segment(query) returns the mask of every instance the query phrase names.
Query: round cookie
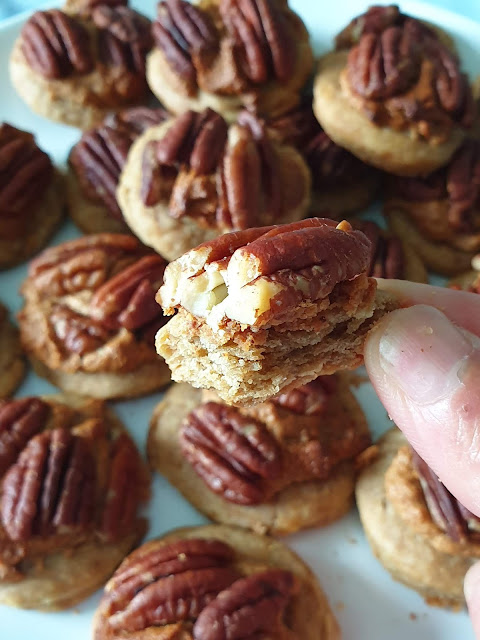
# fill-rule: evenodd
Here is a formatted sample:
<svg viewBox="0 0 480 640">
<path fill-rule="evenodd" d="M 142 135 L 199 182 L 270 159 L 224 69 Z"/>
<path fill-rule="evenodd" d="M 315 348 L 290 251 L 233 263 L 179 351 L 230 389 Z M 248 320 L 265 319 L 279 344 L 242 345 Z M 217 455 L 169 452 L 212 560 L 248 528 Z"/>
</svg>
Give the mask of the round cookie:
<svg viewBox="0 0 480 640">
<path fill-rule="evenodd" d="M 151 46 L 150 24 L 147 19 L 125 6 L 125 0 L 111 1 L 102 4 L 88 0 L 67 3 L 63 10 L 36 11 L 27 21 L 14 45 L 9 64 L 11 82 L 20 96 L 33 111 L 49 119 L 84 129 L 99 125 L 108 113 L 141 102 L 146 99 L 148 89 L 145 76 L 145 57 Z"/>
<path fill-rule="evenodd" d="M 0 269 L 6 269 L 26 260 L 43 248 L 59 225 L 64 215 L 64 189 L 63 178 L 53 166 L 47 154 L 38 148 L 32 134 L 19 130 L 4 122 L 0 127 L 0 159 L 2 166 L 0 174 Z"/>
<path fill-rule="evenodd" d="M 128 636 L 132 640 L 156 636 L 158 632 L 173 633 L 185 640 L 202 640 L 212 628 L 228 636 L 232 615 L 238 626 L 261 633 L 268 633 L 270 640 L 278 640 L 292 636 L 308 640 L 340 640 L 341 633 L 327 600 L 314 575 L 298 556 L 278 541 L 229 526 L 210 525 L 176 530 L 159 539 L 148 542 L 131 554 L 119 568 L 107 585 L 94 619 L 94 640 L 112 640 Z M 143 616 L 134 618 L 130 612 L 135 610 L 135 591 L 124 582 L 133 574 L 137 574 L 134 589 L 146 596 L 145 589 L 156 589 L 160 600 L 164 594 L 162 586 L 167 579 L 171 585 L 197 581 L 203 584 L 196 592 L 202 594 L 210 587 L 210 596 L 193 608 L 168 607 L 168 614 L 162 606 L 155 611 L 147 606 L 143 608 Z M 235 600 L 238 608 L 244 599 L 250 599 L 253 592 L 258 598 L 248 608 L 248 618 L 233 606 L 231 595 L 236 594 Z M 178 567 L 173 563 L 165 563 L 165 573 L 162 574 L 161 561 L 171 555 L 174 559 L 180 552 L 184 567 Z M 192 587 L 183 588 L 183 597 L 188 601 Z M 202 566 L 205 579 L 201 579 Z M 176 591 L 170 592 L 174 599 Z"/>
<path fill-rule="evenodd" d="M 50 611 L 73 606 L 91 594 L 105 582 L 125 556 L 145 534 L 146 522 L 136 514 L 140 506 L 149 496 L 149 474 L 133 442 L 118 419 L 102 402 L 71 396 L 50 396 L 43 398 L 24 398 L 0 403 L 1 442 L 0 473 L 0 602 L 9 606 Z M 27 485 L 29 474 L 40 478 L 39 483 Z M 15 443 L 8 439 L 8 433 L 15 433 Z M 129 484 L 123 483 L 125 475 L 131 480 Z M 31 508 L 25 509 L 26 499 Z"/>
<path fill-rule="evenodd" d="M 160 308 L 154 301 L 155 293 L 162 281 L 166 263 L 160 256 L 154 255 L 131 236 L 116 234 L 98 234 L 71 241 L 46 250 L 31 263 L 28 276 L 21 287 L 26 303 L 19 315 L 19 321 L 22 344 L 37 373 L 65 391 L 98 398 L 136 397 L 157 390 L 169 382 L 170 372 L 164 361 L 156 355 L 154 344 L 154 335 L 165 321 Z"/>
<path fill-rule="evenodd" d="M 248 108 L 264 116 L 273 116 L 284 113 L 297 105 L 303 88 L 308 81 L 313 67 L 313 56 L 307 31 L 302 21 L 288 6 L 286 0 L 263 0 L 259 3 L 249 0 L 246 7 L 240 8 L 235 0 L 201 0 L 192 6 L 186 1 L 174 2 L 169 1 L 160 3 L 157 19 L 153 23 L 152 31 L 155 44 L 147 59 L 147 78 L 151 91 L 169 111 L 178 115 L 190 109 L 200 111 L 208 107 L 218 112 L 229 122 L 234 121 L 242 109 Z M 258 23 L 252 28 L 251 19 Z"/>
<path fill-rule="evenodd" d="M 260 121 L 254 115 L 244 112 L 235 124 L 229 126 L 219 114 L 208 109 L 200 113 L 190 111 L 157 127 L 150 128 L 134 142 L 121 175 L 117 195 L 117 199 L 127 224 L 143 243 L 152 247 L 168 260 L 176 259 L 185 252 L 226 232 L 258 226 L 295 221 L 302 218 L 309 206 L 311 182 L 309 169 L 296 149 L 273 139 Z"/>
<path fill-rule="evenodd" d="M 156 408 L 151 420 L 147 449 L 151 467 L 163 474 L 194 506 L 214 521 L 248 528 L 260 534 L 283 535 L 314 526 L 324 526 L 340 518 L 350 509 L 354 486 L 354 459 L 370 442 L 368 427 L 360 407 L 342 377 L 329 377 L 283 395 L 278 400 L 263 403 L 247 411 L 227 407 L 212 393 L 203 393 L 185 384 L 175 384 Z M 261 454 L 269 461 L 257 468 L 253 461 Z M 247 429 L 255 430 L 248 441 L 234 433 L 247 433 Z M 235 428 L 233 432 L 220 434 L 221 424 Z"/>
<path fill-rule="evenodd" d="M 356 498 L 362 524 L 373 552 L 379 560 L 395 579 L 416 590 L 429 604 L 454 608 L 464 606 L 463 580 L 474 559 L 465 554 L 455 553 L 447 546 L 450 553 L 439 550 L 433 535 L 424 534 L 433 530 L 444 539 L 446 538 L 429 517 L 424 515 L 425 503 L 420 497 L 421 487 L 417 479 L 417 499 L 412 502 L 405 500 L 405 480 L 401 477 L 391 475 L 398 457 L 407 443 L 401 432 L 395 428 L 386 433 L 378 443 L 378 453 L 373 462 L 361 471 L 356 485 Z M 391 497 L 401 492 L 401 497 L 392 502 Z M 409 519 L 418 520 L 414 527 Z M 478 542 L 474 544 L 478 554 Z M 387 485 L 386 475 L 390 474 Z"/>
<path fill-rule="evenodd" d="M 70 152 L 68 170 L 66 177 L 66 191 L 69 215 L 80 229 L 85 233 L 124 233 L 129 231 L 116 200 L 116 190 L 121 172 L 125 163 L 129 149 L 135 139 L 149 127 L 160 124 L 169 116 L 162 108 L 135 107 L 108 116 L 100 126 L 84 133 L 79 141 Z"/>
<path fill-rule="evenodd" d="M 8 315 L 8 310 L 0 302 L 0 398 L 4 398 L 13 394 L 20 384 L 25 374 L 25 364 L 21 349 L 18 331 L 9 320 Z"/>
</svg>

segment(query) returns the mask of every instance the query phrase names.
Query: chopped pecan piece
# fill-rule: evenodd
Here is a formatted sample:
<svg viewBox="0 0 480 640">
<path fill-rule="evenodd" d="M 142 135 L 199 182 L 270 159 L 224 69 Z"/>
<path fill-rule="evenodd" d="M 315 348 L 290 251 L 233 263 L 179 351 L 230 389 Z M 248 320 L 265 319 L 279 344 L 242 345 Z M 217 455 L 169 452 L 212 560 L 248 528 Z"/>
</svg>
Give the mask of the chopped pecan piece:
<svg viewBox="0 0 480 640">
<path fill-rule="evenodd" d="M 53 177 L 53 167 L 48 155 L 39 149 L 36 145 L 32 135 L 17 129 L 8 124 L 1 124 L 0 129 L 0 210 L 2 216 L 16 216 L 25 214 L 39 202 L 50 185 Z"/>
<path fill-rule="evenodd" d="M 264 425 L 260 422 L 242 415 L 237 409 L 219 403 L 209 402 L 201 405 L 189 414 L 181 430 L 180 441 L 183 454 L 198 474 L 212 491 L 221 495 L 228 501 L 240 504 L 257 504 L 263 501 L 268 490 L 268 482 L 277 477 L 281 470 L 282 465 L 279 447 Z"/>
<path fill-rule="evenodd" d="M 239 577 L 238 572 L 229 566 L 233 556 L 232 548 L 218 541 L 198 539 L 185 539 L 165 545 L 150 543 L 127 558 L 107 585 L 103 608 L 108 617 L 108 625 L 111 629 L 125 632 L 142 630 L 149 627 L 196 619 L 205 606 L 221 591 L 228 587 Z"/>
<path fill-rule="evenodd" d="M 267 633 L 269 637 L 275 637 L 285 628 L 284 617 L 286 608 L 290 599 L 298 590 L 298 583 L 295 577 L 291 572 L 279 569 L 270 569 L 238 580 L 231 586 L 223 591 L 208 605 L 201 612 L 193 628 L 193 640 L 251 640 Z"/>
<path fill-rule="evenodd" d="M 99 5 L 93 9 L 92 14 L 93 21 L 99 29 L 99 43 L 100 61 L 109 66 L 121 66 L 136 74 L 145 75 L 145 61 L 146 55 L 152 46 L 152 40 L 150 32 L 150 23 L 145 17 L 129 8 L 124 6 L 113 6 Z"/>
<path fill-rule="evenodd" d="M 461 544 L 467 543 L 470 537 L 476 537 L 475 532 L 471 530 L 479 527 L 480 519 L 464 507 L 447 489 L 432 470 L 415 451 L 411 448 L 412 464 L 418 475 L 428 509 L 434 523 L 454 541 Z"/>
<path fill-rule="evenodd" d="M 158 4 L 158 16 L 153 25 L 152 33 L 156 44 L 164 53 L 169 64 L 191 85 L 196 85 L 196 71 L 192 57 L 196 56 L 207 50 L 216 48 L 218 44 L 218 38 L 215 28 L 208 15 L 201 8 L 194 6 L 183 0 L 167 0 Z"/>
<path fill-rule="evenodd" d="M 67 429 L 55 429 L 35 436 L 28 443 L 14 466 L 10 468 L 3 479 L 0 512 L 3 527 L 12 540 L 24 541 L 36 535 L 47 535 L 56 531 L 75 530 L 83 530 L 92 524 L 94 516 L 95 487 L 94 464 L 92 455 L 84 439 L 73 435 Z"/>
<path fill-rule="evenodd" d="M 376 224 L 370 221 L 355 221 L 354 226 L 365 234 L 371 243 L 371 260 L 368 272 L 370 276 L 381 278 L 403 279 L 405 275 L 405 257 L 403 247 L 398 237 L 385 235 Z"/>
<path fill-rule="evenodd" d="M 53 329 L 55 337 L 64 351 L 68 354 L 72 353 L 83 356 L 96 350 L 103 346 L 110 338 L 112 334 L 105 327 L 102 323 L 88 316 L 82 315 L 76 312 L 64 305 L 56 305 L 51 312 L 49 320 Z"/>
<path fill-rule="evenodd" d="M 90 49 L 90 40 L 89 35 L 85 28 L 73 18 L 58 10 L 38 11 L 27 21 L 21 32 L 22 40 L 22 49 L 28 63 L 34 71 L 48 78 L 54 79 L 65 78 L 74 74 L 87 74 L 93 69 L 93 60 Z"/>
<path fill-rule="evenodd" d="M 43 430 L 49 415 L 49 406 L 39 398 L 28 397 L 16 400 L 5 401 L 0 404 L 0 478 L 15 461 L 27 442 L 36 434 Z"/>
<path fill-rule="evenodd" d="M 335 376 L 322 376 L 309 383 L 283 393 L 273 399 L 276 404 L 295 413 L 306 415 L 320 415 L 324 412 L 332 394 L 336 391 L 337 383 Z"/>
<path fill-rule="evenodd" d="M 295 44 L 286 24 L 285 16 L 277 6 L 274 0 L 220 0 L 220 12 L 225 25 L 236 45 L 239 63 L 246 77 L 255 84 L 264 84 L 271 76 L 282 82 L 288 81 L 293 72 L 295 61 Z"/>
<path fill-rule="evenodd" d="M 167 262 L 159 256 L 153 255 L 144 257 L 115 276 L 98 289 L 92 299 L 90 305 L 92 312 L 92 316 L 109 329 L 116 330 L 122 326 L 131 331 L 142 328 L 156 318 L 161 318 L 163 314 L 155 301 L 155 293 L 163 281 L 163 275 Z"/>
<path fill-rule="evenodd" d="M 469 140 L 457 151 L 447 169 L 446 185 L 449 201 L 448 221 L 451 227 L 457 231 L 464 232 L 471 232 L 475 230 L 474 219 L 474 214 L 480 210 L 480 141 Z"/>
</svg>

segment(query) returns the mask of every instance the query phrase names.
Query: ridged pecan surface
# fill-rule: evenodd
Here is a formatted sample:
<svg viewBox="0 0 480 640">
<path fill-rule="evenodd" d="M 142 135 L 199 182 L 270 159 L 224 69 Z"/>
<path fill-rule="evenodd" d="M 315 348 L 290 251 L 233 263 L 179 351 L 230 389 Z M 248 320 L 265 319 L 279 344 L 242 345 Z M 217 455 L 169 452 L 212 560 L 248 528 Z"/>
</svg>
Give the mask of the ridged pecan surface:
<svg viewBox="0 0 480 640">
<path fill-rule="evenodd" d="M 405 257 L 403 247 L 401 242 L 397 237 L 387 235 L 374 223 L 370 221 L 358 221 L 354 223 L 355 228 L 359 229 L 369 238 L 372 247 L 371 254 L 371 260 L 368 274 L 374 277 L 382 278 L 403 279 L 405 276 Z"/>
<path fill-rule="evenodd" d="M 307 384 L 282 393 L 272 400 L 276 404 L 295 413 L 303 415 L 320 415 L 324 412 L 328 402 L 337 389 L 337 379 L 333 376 L 320 376 L 319 378 Z"/>
</svg>

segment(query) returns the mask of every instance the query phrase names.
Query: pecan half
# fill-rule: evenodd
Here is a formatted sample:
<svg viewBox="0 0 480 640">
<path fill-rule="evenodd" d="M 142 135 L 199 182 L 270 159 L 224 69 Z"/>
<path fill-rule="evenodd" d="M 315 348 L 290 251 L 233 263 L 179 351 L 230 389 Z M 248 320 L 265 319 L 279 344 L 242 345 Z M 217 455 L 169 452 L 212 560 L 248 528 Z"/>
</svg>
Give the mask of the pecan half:
<svg viewBox="0 0 480 640">
<path fill-rule="evenodd" d="M 333 376 L 322 376 L 309 383 L 283 393 L 273 399 L 274 403 L 290 411 L 303 415 L 320 415 L 324 412 L 331 397 L 335 392 L 337 388 L 337 379 Z"/>
<path fill-rule="evenodd" d="M 124 130 L 130 134 L 134 139 L 143 133 L 149 128 L 163 123 L 170 117 L 169 113 L 163 108 L 152 108 L 139 106 L 109 114 L 105 120 L 105 126 L 111 127 L 118 130 Z"/>
<path fill-rule="evenodd" d="M 99 29 L 99 45 L 100 59 L 105 65 L 123 67 L 131 72 L 145 76 L 145 58 L 153 43 L 150 31 L 150 22 L 142 15 L 125 6 L 115 6 L 99 5 L 93 9 L 92 14 L 93 21 Z"/>
<path fill-rule="evenodd" d="M 220 0 L 219 8 L 224 23 L 236 46 L 236 53 L 240 67 L 248 79 L 255 84 L 264 84 L 271 76 L 282 82 L 287 82 L 293 73 L 295 62 L 295 43 L 288 29 L 285 16 L 273 0 Z"/>
<path fill-rule="evenodd" d="M 42 151 L 36 146 L 33 136 L 4 123 L 0 127 L 0 210 L 2 216 L 18 216 L 26 213 L 37 205 L 50 185 L 53 177 L 53 166 L 47 154 Z"/>
<path fill-rule="evenodd" d="M 447 169 L 446 184 L 449 202 L 448 219 L 450 226 L 457 231 L 464 232 L 472 232 L 474 228 L 474 216 L 480 209 L 480 141 L 469 140 L 456 152 Z"/>
<path fill-rule="evenodd" d="M 267 633 L 269 637 L 276 637 L 285 627 L 284 620 L 285 610 L 293 594 L 298 591 L 298 582 L 291 572 L 279 569 L 270 569 L 238 580 L 231 586 L 223 591 L 208 605 L 201 612 L 193 628 L 193 640 L 251 640 Z"/>
<path fill-rule="evenodd" d="M 447 489 L 432 470 L 415 451 L 411 448 L 412 464 L 418 475 L 427 506 L 434 523 L 454 541 L 460 543 L 467 543 L 470 538 L 476 538 L 476 532 L 471 530 L 479 527 L 480 519 L 464 507 Z"/>
<path fill-rule="evenodd" d="M 39 398 L 28 397 L 16 400 L 5 401 L 0 404 L 0 478 L 15 461 L 22 450 L 31 437 L 43 430 L 49 415 L 49 406 Z"/>
<path fill-rule="evenodd" d="M 194 6 L 183 0 L 167 0 L 158 4 L 158 16 L 153 25 L 152 31 L 156 46 L 162 50 L 172 68 L 191 85 L 196 85 L 196 70 L 192 58 L 218 46 L 218 37 L 214 26 L 208 15 L 201 8 Z"/>
<path fill-rule="evenodd" d="M 241 414 L 237 409 L 219 403 L 209 402 L 201 405 L 189 414 L 181 428 L 180 441 L 182 452 L 194 469 L 212 491 L 223 496 L 226 500 L 239 504 L 257 504 L 263 501 L 268 490 L 268 482 L 277 477 L 282 467 L 280 450 L 275 440 L 262 423 Z"/>
<path fill-rule="evenodd" d="M 445 169 L 443 168 L 435 172 L 424 178 L 411 178 L 396 176 L 389 177 L 389 183 L 392 193 L 395 198 L 401 198 L 402 200 L 413 201 L 426 202 L 434 200 L 440 200 L 447 197 L 445 181 Z"/>
<path fill-rule="evenodd" d="M 368 274 L 373 277 L 382 278 L 403 279 L 405 276 L 405 257 L 403 247 L 399 238 L 385 234 L 373 221 L 354 221 L 354 227 L 364 233 L 371 242 L 371 260 Z"/>
<path fill-rule="evenodd" d="M 367 99 L 385 99 L 405 92 L 417 79 L 419 72 L 419 63 L 418 46 L 414 39 L 410 30 L 406 28 L 390 27 L 378 35 L 367 33 L 360 39 L 359 44 L 350 51 L 348 58 L 348 75 L 351 86 L 356 93 Z"/>
<path fill-rule="evenodd" d="M 131 331 L 142 328 L 156 318 L 160 319 L 163 315 L 155 300 L 155 294 L 163 280 L 163 275 L 167 262 L 158 255 L 151 255 L 141 259 L 109 280 L 97 290 L 92 299 L 90 305 L 92 316 L 109 329 L 114 330 L 123 327 Z"/>
<path fill-rule="evenodd" d="M 133 631 L 145 629 L 149 627 L 196 619 L 203 608 L 221 591 L 228 587 L 239 577 L 238 572 L 229 566 L 233 556 L 233 550 L 227 545 L 216 540 L 184 539 L 165 545 L 151 543 L 133 553 L 120 567 L 108 584 L 104 598 L 103 608 L 108 617 L 108 625 L 112 630 Z"/>
<path fill-rule="evenodd" d="M 100 348 L 109 340 L 112 335 L 110 331 L 105 328 L 104 324 L 89 317 L 76 312 L 67 306 L 58 304 L 54 307 L 50 315 L 49 321 L 52 327 L 56 341 L 67 355 L 73 353 L 81 357 Z"/>
<path fill-rule="evenodd" d="M 3 527 L 12 540 L 25 541 L 36 535 L 47 535 L 57 531 L 86 529 L 93 521 L 94 515 L 95 485 L 94 464 L 92 455 L 84 439 L 76 436 L 66 429 L 55 429 L 38 435 L 31 439 L 20 455 L 15 465 L 9 469 L 3 480 L 0 507 L 0 514 Z"/>
<path fill-rule="evenodd" d="M 28 20 L 22 29 L 22 50 L 28 63 L 34 71 L 48 78 L 54 79 L 65 78 L 75 74 L 88 74 L 93 68 L 94 64 L 90 49 L 90 36 L 84 27 L 72 17 L 58 10 L 35 12 Z"/>
</svg>

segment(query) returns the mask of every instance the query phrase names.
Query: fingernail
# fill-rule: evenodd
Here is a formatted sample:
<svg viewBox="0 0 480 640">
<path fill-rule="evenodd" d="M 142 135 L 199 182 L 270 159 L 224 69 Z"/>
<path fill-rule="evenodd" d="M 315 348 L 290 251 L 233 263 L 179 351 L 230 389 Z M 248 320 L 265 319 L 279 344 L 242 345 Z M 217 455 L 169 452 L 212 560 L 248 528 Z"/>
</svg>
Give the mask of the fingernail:
<svg viewBox="0 0 480 640">
<path fill-rule="evenodd" d="M 429 306 L 420 305 L 396 311 L 387 317 L 387 326 L 383 325 L 383 334 L 379 343 L 380 364 L 385 372 L 411 400 L 418 404 L 431 404 L 450 395 L 462 385 L 462 371 L 469 357 L 480 345 L 480 340 L 459 329 L 449 321 L 443 313 Z"/>
</svg>

